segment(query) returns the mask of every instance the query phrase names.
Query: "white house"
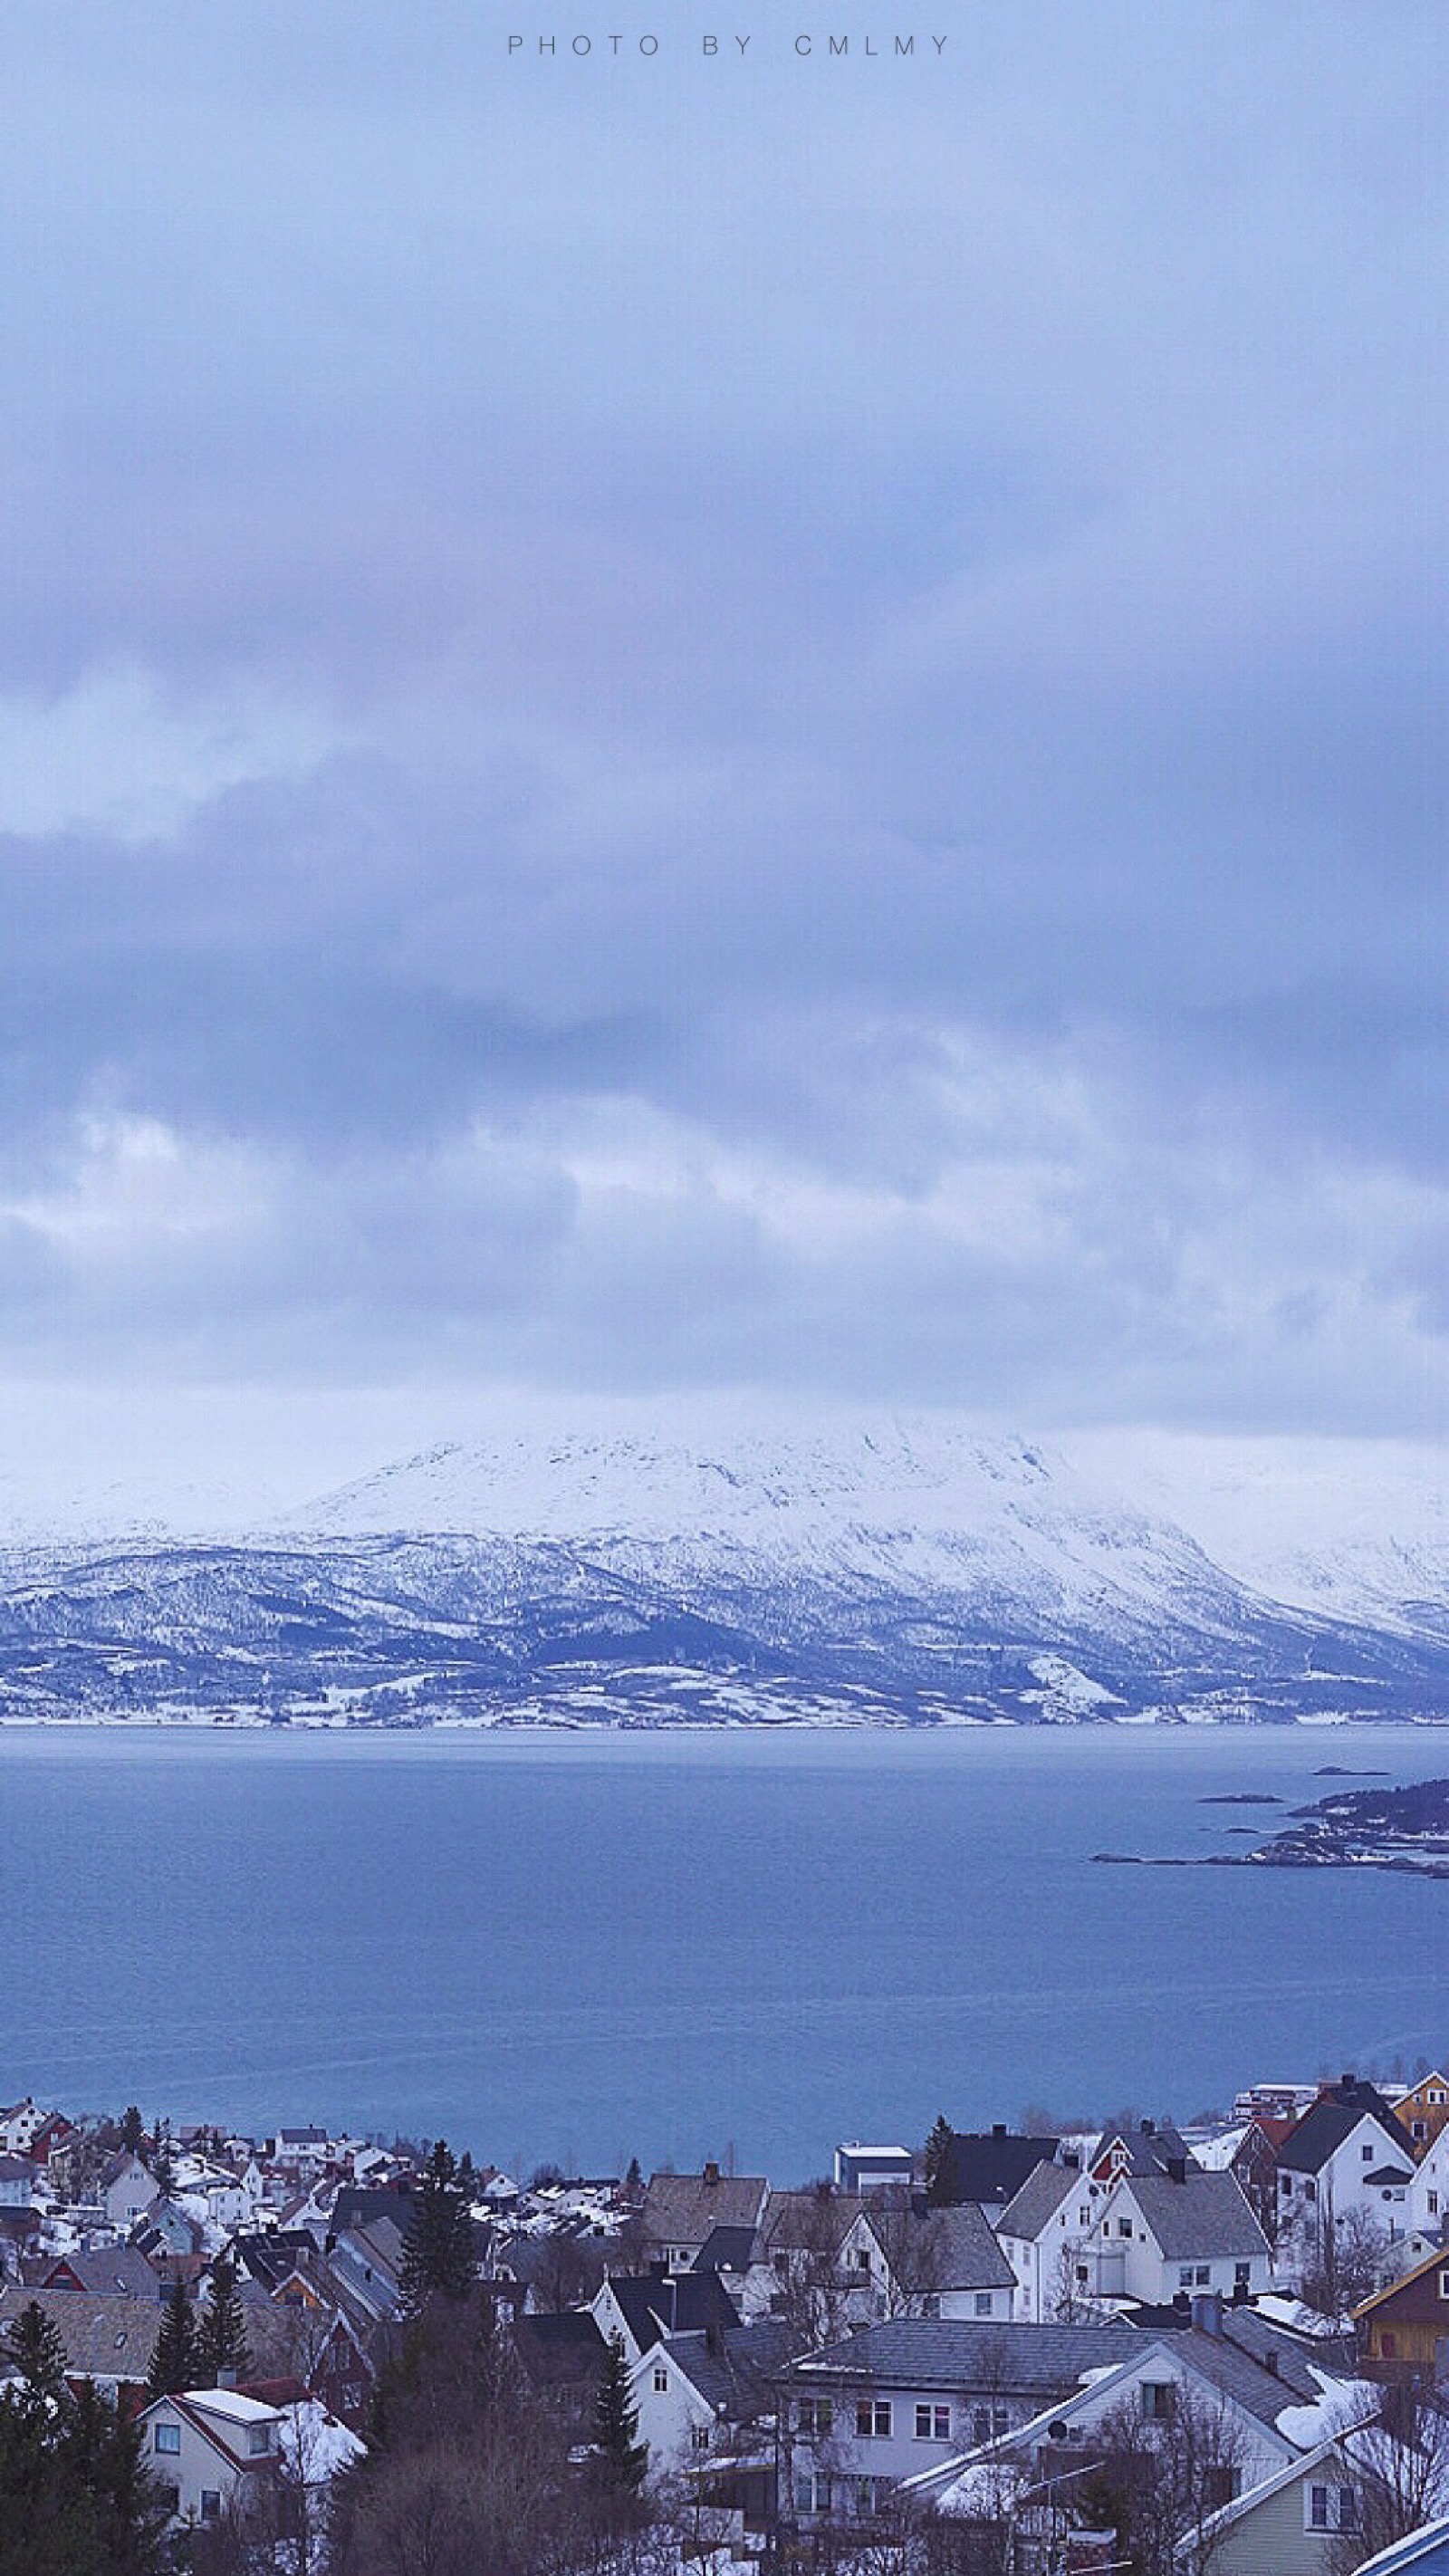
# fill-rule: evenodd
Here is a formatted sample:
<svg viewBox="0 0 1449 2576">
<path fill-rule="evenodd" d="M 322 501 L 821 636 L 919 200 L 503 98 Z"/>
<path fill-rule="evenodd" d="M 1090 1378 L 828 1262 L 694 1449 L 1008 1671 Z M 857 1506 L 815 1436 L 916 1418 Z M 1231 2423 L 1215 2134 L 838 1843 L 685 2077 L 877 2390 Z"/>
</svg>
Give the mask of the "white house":
<svg viewBox="0 0 1449 2576">
<path fill-rule="evenodd" d="M 102 2173 L 98 2194 L 108 2223 L 122 2230 L 129 2228 L 158 2198 L 158 2184 L 143 2162 L 133 2153 L 123 2150 L 112 2157 Z"/>
<path fill-rule="evenodd" d="M 1176 2162 L 1168 2175 L 1123 2175 L 1108 2195 L 1076 2249 L 1072 2267 L 1084 2299 L 1122 2299 L 1169 2306 L 1181 2295 L 1217 2294 L 1242 2301 L 1270 2288 L 1272 2250 L 1235 2176 L 1224 2172 L 1205 2172 Z"/>
<path fill-rule="evenodd" d="M 1094 2224 L 1101 2201 L 1082 2173 L 1044 2162 L 1032 2171 L 996 2220 L 997 2240 L 1015 2278 L 1014 2314 L 1021 2322 L 1048 2322 L 1074 2309 L 1080 2292 L 1076 2274 L 1077 2248 Z"/>
<path fill-rule="evenodd" d="M 761 2320 L 751 2325 L 668 2337 L 638 2357 L 630 2376 L 631 2400 L 637 2411 L 639 2438 L 648 2445 L 649 2480 L 670 2480 L 714 2454 L 736 2456 L 750 2445 L 755 2428 L 772 2419 L 776 2403 L 774 2377 L 787 2360 L 789 2338 L 779 2320 Z"/>
<path fill-rule="evenodd" d="M 1436 2238 L 1442 2238 L 1445 2221 L 1449 2216 L 1449 2128 L 1444 2128 L 1429 2146 L 1408 2182 L 1404 2205 L 1405 2224 L 1408 2230 L 1419 2229 Z"/>
<path fill-rule="evenodd" d="M 1147 2341 L 1128 2324 L 1028 2326 L 902 2317 L 859 2331 L 795 2363 L 787 2375 L 781 2436 L 794 2511 L 803 2522 L 843 2509 L 868 2516 L 901 2482 L 974 2446 L 998 2440 L 1079 2389 L 1085 2375 L 1114 2367 Z"/>
<path fill-rule="evenodd" d="M 183 2528 L 219 2523 L 228 2505 L 249 2482 L 277 2474 L 284 2412 L 232 2389 L 215 2388 L 159 2398 L 141 2412 L 145 2462 L 169 2502 L 174 2523 Z"/>
<path fill-rule="evenodd" d="M 1413 2221 L 1409 2196 L 1416 2170 L 1413 2146 L 1375 2088 L 1346 2075 L 1337 2086 L 1327 2089 L 1293 2129 L 1278 2150 L 1280 2234 L 1287 2227 L 1301 2235 L 1328 2227 L 1359 2210 L 1375 2219 L 1390 2236 L 1402 2235 Z"/>
</svg>

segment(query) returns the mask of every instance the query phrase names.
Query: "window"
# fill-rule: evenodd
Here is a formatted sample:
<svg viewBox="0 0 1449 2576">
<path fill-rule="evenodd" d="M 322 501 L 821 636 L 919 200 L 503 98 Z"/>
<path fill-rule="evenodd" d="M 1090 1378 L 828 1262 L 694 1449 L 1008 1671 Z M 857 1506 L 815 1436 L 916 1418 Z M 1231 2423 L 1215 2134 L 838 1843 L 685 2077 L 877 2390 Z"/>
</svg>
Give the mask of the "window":
<svg viewBox="0 0 1449 2576">
<path fill-rule="evenodd" d="M 991 2437 L 991 2420 L 989 2410 L 985 2407 L 978 2407 L 973 2410 L 972 2419 L 972 2439 L 976 2444 L 986 2443 Z"/>
<path fill-rule="evenodd" d="M 870 2258 L 868 2249 L 862 2247 L 857 2249 L 854 2255 L 854 2267 L 857 2272 L 868 2276 L 870 2272 Z"/>
<path fill-rule="evenodd" d="M 1428 2214 L 1432 2216 L 1439 2215 L 1439 2195 L 1437 2190 L 1430 2190 L 1427 2195 L 1427 2206 Z"/>
<path fill-rule="evenodd" d="M 1373 2142 L 1362 2144 L 1361 2151 L 1361 2159 L 1366 2162 L 1372 2161 L 1374 2151 Z"/>
<path fill-rule="evenodd" d="M 856 2429 L 858 2438 L 890 2439 L 892 2432 L 892 2407 L 890 2401 L 868 2400 L 858 2401 L 856 2409 Z"/>
<path fill-rule="evenodd" d="M 827 2435 L 831 2432 L 833 2423 L 833 2401 L 828 2397 L 804 2397 L 799 2402 L 799 2429 L 803 2434 Z"/>
<path fill-rule="evenodd" d="M 1311 2483 L 1305 2495 L 1305 2529 L 1318 2532 L 1351 2532 L 1357 2529 L 1357 2498 L 1350 2487 Z"/>
<path fill-rule="evenodd" d="M 1234 2277 L 1236 2285 L 1246 2289 L 1249 2285 L 1251 2277 L 1251 2261 L 1237 2261 L 1235 2265 Z"/>
<path fill-rule="evenodd" d="M 221 2515 L 221 2496 L 218 2490 L 202 2490 L 200 2500 L 200 2516 L 203 2523 L 219 2522 Z"/>
<path fill-rule="evenodd" d="M 1141 2388 L 1142 2410 L 1144 2418 L 1150 2421 L 1163 2422 L 1171 2420 L 1174 2411 L 1175 2387 L 1173 2383 L 1143 2382 Z"/>
<path fill-rule="evenodd" d="M 1179 2286 L 1183 2288 L 1191 2288 L 1193 2280 L 1193 2269 L 1192 2265 L 1179 2266 L 1178 2277 Z"/>
<path fill-rule="evenodd" d="M 950 2440 L 951 2421 L 949 2404 L 922 2403 L 915 2406 L 915 2438 L 942 2441 Z"/>
<path fill-rule="evenodd" d="M 652 2381 L 654 2392 L 660 2394 L 668 2393 L 669 2383 L 669 2377 L 667 2369 L 663 2367 L 655 2367 L 652 2376 Z"/>
<path fill-rule="evenodd" d="M 795 2492 L 797 2509 L 805 2513 L 829 2513 L 832 2503 L 832 2483 L 828 2474 L 806 2470 L 796 2473 Z"/>
<path fill-rule="evenodd" d="M 265 2424 L 252 2424 L 248 2433 L 248 2452 L 250 2457 L 260 2457 L 268 2454 L 271 2446 L 271 2425 Z"/>
<path fill-rule="evenodd" d="M 1194 2281 L 1196 2287 L 1210 2287 L 1211 2275 L 1211 2269 L 1209 2265 L 1198 2265 L 1195 2270 Z"/>
<path fill-rule="evenodd" d="M 1132 2224 L 1130 2219 L 1118 2219 L 1118 2236 L 1130 2240 L 1132 2236 Z"/>
<path fill-rule="evenodd" d="M 181 2451 L 181 2429 L 179 2424 L 162 2421 L 157 2423 L 154 2429 L 154 2449 L 156 2453 L 176 2455 Z"/>
<path fill-rule="evenodd" d="M 1439 2295 L 1441 2299 L 1449 2300 L 1449 2267 L 1440 2270 L 1439 2279 Z"/>
<path fill-rule="evenodd" d="M 695 2424 L 692 2429 L 692 2446 L 695 2452 L 707 2452 L 710 2444 L 710 2428 L 703 2424 Z"/>
<path fill-rule="evenodd" d="M 975 2316 L 989 2318 L 993 2312 L 991 2292 L 975 2294 L 974 2305 Z"/>
</svg>

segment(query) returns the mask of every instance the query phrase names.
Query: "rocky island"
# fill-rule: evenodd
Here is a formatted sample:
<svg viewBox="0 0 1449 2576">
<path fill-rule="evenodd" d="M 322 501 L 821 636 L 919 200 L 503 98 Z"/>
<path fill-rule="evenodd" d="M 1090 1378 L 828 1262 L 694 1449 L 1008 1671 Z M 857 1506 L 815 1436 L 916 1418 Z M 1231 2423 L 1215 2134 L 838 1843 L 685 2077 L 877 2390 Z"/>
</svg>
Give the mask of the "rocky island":
<svg viewBox="0 0 1449 2576">
<path fill-rule="evenodd" d="M 1449 1779 L 1437 1779 L 1395 1788 L 1340 1791 L 1294 1811 L 1278 1834 L 1244 1852 L 1163 1858 L 1147 1865 L 1287 1868 L 1374 1867 L 1449 1880 Z M 1141 1855 L 1100 1852 L 1093 1859 L 1117 1864 L 1143 1861 Z"/>
</svg>

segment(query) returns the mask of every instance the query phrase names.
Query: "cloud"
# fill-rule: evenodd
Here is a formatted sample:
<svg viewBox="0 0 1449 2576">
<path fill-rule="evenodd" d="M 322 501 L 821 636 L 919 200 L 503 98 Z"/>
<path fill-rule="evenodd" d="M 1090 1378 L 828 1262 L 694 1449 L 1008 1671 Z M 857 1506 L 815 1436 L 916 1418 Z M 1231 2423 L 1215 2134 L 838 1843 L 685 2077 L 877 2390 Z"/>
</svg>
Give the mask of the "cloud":
<svg viewBox="0 0 1449 2576">
<path fill-rule="evenodd" d="M 1421 9 L 1051 6 L 955 24 L 939 64 L 794 63 L 774 0 L 748 70 L 699 58 L 681 22 L 656 64 L 510 63 L 495 9 L 172 5 L 157 16 L 79 0 L 13 14 L 0 192 L 17 266 L 0 442 L 17 543 L 0 659 L 0 1289 L 18 1366 L 62 1377 L 136 1368 L 289 1383 L 433 1375 L 570 1385 L 773 1385 L 1011 1409 L 1021 1417 L 1412 1428 L 1443 1409 L 1442 515 L 1426 176 L 1437 130 L 1435 33 Z"/>
</svg>

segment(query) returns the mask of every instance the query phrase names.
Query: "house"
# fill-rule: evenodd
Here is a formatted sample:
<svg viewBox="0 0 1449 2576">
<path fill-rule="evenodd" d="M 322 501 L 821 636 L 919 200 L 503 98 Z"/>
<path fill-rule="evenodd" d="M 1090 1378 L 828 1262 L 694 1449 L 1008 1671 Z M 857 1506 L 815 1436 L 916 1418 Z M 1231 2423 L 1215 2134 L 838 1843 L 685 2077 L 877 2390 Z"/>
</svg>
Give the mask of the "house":
<svg viewBox="0 0 1449 2576">
<path fill-rule="evenodd" d="M 1352 2312 L 1362 2366 L 1388 2365 L 1385 2376 L 1401 2371 L 1423 2372 L 1435 2380 L 1449 2375 L 1449 2247 L 1441 2247 L 1400 2278 L 1370 2297 Z"/>
<path fill-rule="evenodd" d="M 153 2305 L 164 2302 L 167 2288 L 139 2248 L 130 2244 L 120 2244 L 89 2250 L 74 2250 L 51 2260 L 39 2273 L 38 2287 L 68 2289 L 94 2296 L 128 2296 Z"/>
<path fill-rule="evenodd" d="M 618 2337 L 631 2363 L 667 2335 L 733 2328 L 742 2321 L 717 2274 L 694 2272 L 677 2276 L 661 2270 L 641 2278 L 607 2277 L 587 2312 L 606 2342 Z"/>
<path fill-rule="evenodd" d="M 1072 2314 L 1080 2302 L 1076 2267 L 1078 2246 L 1093 2224 L 1098 2206 L 1083 2175 L 1052 2162 L 1036 2164 L 994 2221 L 999 2246 L 1012 2271 L 1016 2285 L 1013 2314 L 1022 2322 L 1043 2323 Z"/>
<path fill-rule="evenodd" d="M 886 2314 L 891 2303 L 891 2272 L 880 2231 L 881 2209 L 878 2195 L 865 2202 L 823 2184 L 807 2191 L 770 2191 L 758 2235 L 758 2261 L 747 2280 L 747 2299 L 752 2310 L 791 2305 L 802 2306 L 813 2340 Z"/>
<path fill-rule="evenodd" d="M 1217 2293 L 1242 2300 L 1269 2289 L 1272 2257 L 1265 2234 L 1231 2173 L 1208 2173 L 1174 2158 L 1168 2174 L 1124 2175 L 1108 2195 L 1076 2249 L 1072 2264 L 1080 2297 L 1092 2300 L 1123 2298 L 1168 2306 L 1178 2294 Z"/>
<path fill-rule="evenodd" d="M 996 2474 L 1009 2464 L 1023 2482 L 1079 2474 L 1110 2438 L 1114 2423 L 1164 2429 L 1193 2405 L 1220 2439 L 1227 2503 L 1234 2485 L 1244 2490 L 1297 2463 L 1326 2440 L 1335 2416 L 1363 2401 L 1366 2391 L 1312 2374 L 1312 2399 L 1295 2404 L 1281 2377 L 1223 2335 L 1191 2329 L 1183 2333 L 1137 2334 L 1130 2349 L 1110 2367 L 1085 2372 L 1077 2389 L 1054 2398 L 1027 2421 L 961 2455 L 926 2462 L 902 2485 L 902 2498 L 908 2506 L 971 2519 L 977 2515 L 983 2465 Z M 1049 2328 L 1017 2328 L 1024 2335 L 1069 2331 Z"/>
<path fill-rule="evenodd" d="M 837 2190 L 853 2194 L 890 2184 L 909 2186 L 914 2178 L 914 2159 L 909 2149 L 896 2145 L 868 2145 L 856 2142 L 837 2145 L 834 2158 L 834 2179 Z"/>
<path fill-rule="evenodd" d="M 1200 2534 L 1189 2534 L 1178 2552 L 1190 2569 L 1210 2557 L 1213 2576 L 1339 2576 L 1346 2537 L 1356 2529 L 1357 2496 L 1352 2465 L 1339 2440 L 1330 2438 L 1305 2457 L 1288 2461 L 1265 2478 L 1255 2481 L 1208 2519 Z"/>
<path fill-rule="evenodd" d="M 1054 2138 L 1027 2137 L 1011 2134 L 1004 2124 L 996 2124 L 989 2133 L 952 2133 L 949 2147 L 945 2150 L 931 2198 L 941 2204 L 969 2202 L 991 2209 L 1006 2206 L 1038 2163 L 1055 2161 L 1059 2142 Z"/>
<path fill-rule="evenodd" d="M 0 2151 L 0 2208 L 27 2209 L 33 2205 L 38 2176 L 36 2167 L 27 2154 Z"/>
<path fill-rule="evenodd" d="M 698 2175 L 655 2173 L 647 2186 L 642 2212 L 642 2230 L 649 2253 L 670 2271 L 689 2271 L 716 2226 L 759 2228 L 770 2189 L 765 2178 L 724 2175 L 717 2163 L 709 2162 Z"/>
<path fill-rule="evenodd" d="M 145 2463 L 169 2503 L 174 2524 L 180 2528 L 212 2526 L 253 2481 L 273 2478 L 277 2472 L 284 2410 L 226 2387 L 161 2397 L 141 2411 Z"/>
<path fill-rule="evenodd" d="M 47 2114 L 32 2134 L 26 2151 L 37 2166 L 43 2169 L 48 2168 L 52 2157 L 78 2142 L 80 2133 L 72 2122 L 63 2114 L 57 2111 Z"/>
<path fill-rule="evenodd" d="M 1449 2078 L 1437 2070 L 1423 2077 L 1394 2104 L 1395 2118 L 1408 2136 L 1416 2156 L 1421 2156 L 1449 2126 Z"/>
<path fill-rule="evenodd" d="M 590 2313 L 574 2310 L 551 2315 L 516 2317 L 511 2326 L 512 2346 L 523 2380 L 533 2395 L 547 2406 L 571 2442 L 589 2439 L 595 2400 L 607 2352 L 607 2340 Z"/>
<path fill-rule="evenodd" d="M 1449 2214 L 1449 2128 L 1443 2129 L 1425 2148 L 1408 2185 L 1405 2202 L 1406 2222 L 1408 2230 L 1419 2228 L 1436 2237 L 1442 2237 Z"/>
<path fill-rule="evenodd" d="M 135 2405 L 144 2392 L 161 2320 L 159 2304 L 123 2292 L 93 2293 L 71 2288 L 21 2289 L 8 2283 L 0 2293 L 0 2332 L 12 2326 L 24 2308 L 34 2303 L 59 2335 L 64 2348 L 66 2376 L 73 2389 L 86 2380 L 120 2405 Z"/>
<path fill-rule="evenodd" d="M 122 2230 L 129 2229 L 158 2199 L 158 2185 L 142 2160 L 130 2151 L 120 2150 L 109 2159 L 101 2172 L 97 2195 L 108 2224 Z"/>
<path fill-rule="evenodd" d="M 36 2140 L 57 2115 L 38 2106 L 28 2095 L 21 2102 L 0 2110 L 0 2153 L 27 2156 L 31 2154 Z"/>
<path fill-rule="evenodd" d="M 864 2328 L 794 2363 L 782 2377 L 781 2438 L 787 2490 L 780 2503 L 807 2521 L 847 2503 L 857 2512 L 872 2513 L 889 2491 L 920 2470 L 1004 2436 L 1078 2390 L 1086 2374 L 1114 2368 L 1147 2341 L 1130 2326 L 1114 2323 L 1087 2326 L 996 2324 L 940 2319 L 900 2318 Z"/>
<path fill-rule="evenodd" d="M 780 2320 L 762 2319 L 753 2323 L 665 2337 L 638 2357 L 630 2374 L 631 2400 L 637 2411 L 640 2438 L 648 2444 L 650 2480 L 673 2477 L 711 2457 L 738 2456 L 752 2446 L 750 2437 L 768 2419 L 772 2429 L 776 2405 L 776 2378 L 789 2357 L 788 2331 Z"/>
<path fill-rule="evenodd" d="M 1409 2222 L 1407 2195 L 1416 2164 L 1412 2144 L 1389 2105 L 1373 2086 L 1347 2072 L 1336 2086 L 1327 2087 L 1289 2133 L 1278 2151 L 1280 2227 L 1320 2232 L 1355 2210 L 1372 2216 L 1390 2235 L 1401 2234 Z"/>
</svg>

